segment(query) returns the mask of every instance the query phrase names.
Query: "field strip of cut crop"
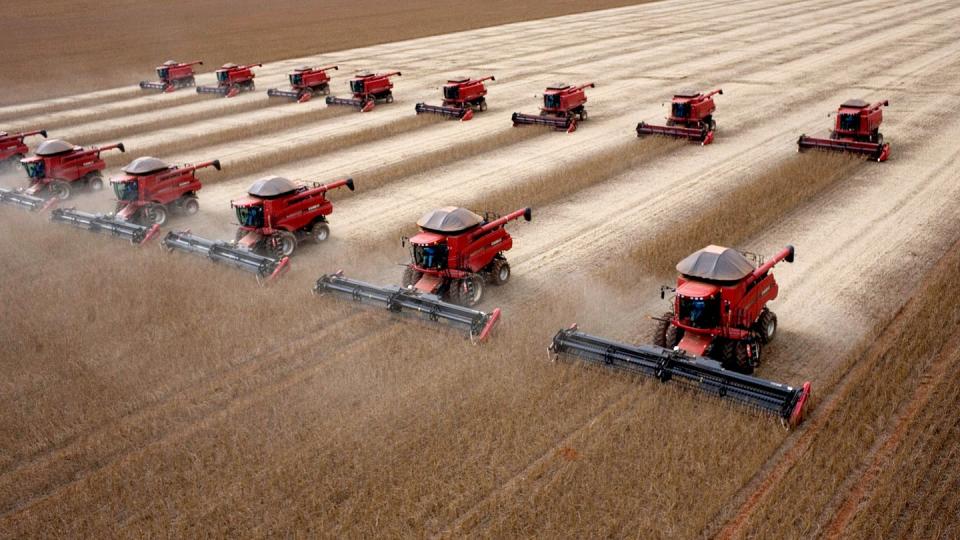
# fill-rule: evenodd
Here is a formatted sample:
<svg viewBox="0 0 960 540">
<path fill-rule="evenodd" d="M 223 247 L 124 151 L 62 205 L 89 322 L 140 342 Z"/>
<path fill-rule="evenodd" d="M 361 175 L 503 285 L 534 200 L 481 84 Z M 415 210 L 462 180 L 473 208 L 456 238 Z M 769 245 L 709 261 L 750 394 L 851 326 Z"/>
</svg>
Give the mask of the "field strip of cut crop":
<svg viewBox="0 0 960 540">
<path fill-rule="evenodd" d="M 201 214 L 167 224 L 216 239 L 233 233 L 231 201 L 264 173 L 317 182 L 351 175 L 358 191 L 335 191 L 329 242 L 299 247 L 285 280 L 265 290 L 200 257 L 141 254 L 112 239 L 45 223 L 45 216 L 1 217 L 9 233 L 0 245 L 9 260 L 0 332 L 9 404 L 0 415 L 0 529 L 17 536 L 174 535 L 285 535 L 433 537 L 759 536 L 938 530 L 911 520 L 883 520 L 865 529 L 862 511 L 905 506 L 890 493 L 887 462 L 901 463 L 913 440 L 943 445 L 943 437 L 917 438 L 914 422 L 930 422 L 926 405 L 950 389 L 934 382 L 955 371 L 931 318 L 948 310 L 956 276 L 943 267 L 958 256 L 957 140 L 960 6 L 948 0 L 815 2 L 715 4 L 669 1 L 442 35 L 273 62 L 257 70 L 257 93 L 228 99 L 143 95 L 120 89 L 0 109 L 0 119 L 18 110 L 64 128 L 50 134 L 86 144 L 123 139 L 129 152 L 108 157 L 111 169 L 148 152 L 171 163 L 220 158 L 225 169 L 202 174 Z M 682 389 L 569 362 L 548 363 L 544 350 L 554 331 L 575 321 L 590 333 L 641 344 L 666 303 L 657 292 L 679 258 L 709 242 L 766 254 L 795 243 L 798 260 L 775 268 L 780 296 L 771 304 L 783 328 L 756 373 L 778 383 L 814 382 L 811 415 L 797 431 Z M 307 290 L 318 275 L 335 271 L 377 283 L 397 283 L 407 253 L 397 241 L 428 208 L 453 204 L 503 213 L 532 205 L 533 221 L 512 223 L 511 283 L 487 289 L 480 310 L 504 309 L 492 341 L 475 348 L 457 333 L 332 298 L 312 298 Z M 394 103 L 368 112 L 267 100 L 265 88 L 286 86 L 285 73 L 297 64 L 340 63 L 330 91 L 342 96 L 353 69 L 399 70 Z M 851 97 L 889 101 L 882 129 L 894 152 L 881 164 L 816 152 L 795 155 L 798 134 L 824 135 L 838 104 Z M 680 87 L 719 88 L 716 139 L 712 145 L 635 137 L 636 121 L 662 122 L 664 102 Z M 590 118 L 573 134 L 509 125 L 510 111 L 535 112 L 545 84 L 597 81 L 587 92 Z M 414 115 L 414 102 L 440 103 L 438 85 L 451 74 L 497 75 L 488 93 L 489 110 L 464 123 Z M 108 209 L 112 193 L 79 196 L 79 209 Z M 924 488 L 932 504 L 953 505 L 946 484 Z M 479 60 L 463 61 L 463 43 L 484 52 Z M 911 482 L 937 472 L 932 463 Z"/>
</svg>

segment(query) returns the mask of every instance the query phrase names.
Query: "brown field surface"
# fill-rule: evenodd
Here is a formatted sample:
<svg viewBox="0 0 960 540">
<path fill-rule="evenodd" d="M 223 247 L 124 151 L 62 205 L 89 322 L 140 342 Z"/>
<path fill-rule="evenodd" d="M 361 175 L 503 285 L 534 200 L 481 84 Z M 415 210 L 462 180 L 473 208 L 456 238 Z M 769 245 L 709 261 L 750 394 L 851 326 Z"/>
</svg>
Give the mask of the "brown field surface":
<svg viewBox="0 0 960 540">
<path fill-rule="evenodd" d="M 15 7 L 0 23 L 9 66 L 3 68 L 1 127 L 50 127 L 51 135 L 91 145 L 123 140 L 129 152 L 109 155 L 107 175 L 137 156 L 155 155 L 173 163 L 220 158 L 223 171 L 203 171 L 199 215 L 173 218 L 165 230 L 188 228 L 203 237 L 232 239 L 236 221 L 229 203 L 265 173 L 318 182 L 350 175 L 358 190 L 335 192 L 327 244 L 299 246 L 288 275 L 267 287 L 227 267 L 50 223 L 47 215 L 0 206 L 0 399 L 0 538 L 204 536 L 663 538 L 958 537 L 960 498 L 957 408 L 960 367 L 960 149 L 960 5 L 947 0 L 769 1 L 706 4 L 692 0 L 576 3 L 559 0 L 539 3 L 489 2 L 468 14 L 467 4 L 263 3 L 112 2 L 67 18 L 63 2 Z M 576 322 L 587 332 L 635 343 L 649 342 L 654 316 L 668 309 L 657 288 L 672 281 L 676 260 L 710 242 L 768 255 L 789 243 L 797 247 L 796 262 L 777 266 L 779 331 L 756 375 L 794 385 L 811 380 L 815 394 L 805 423 L 789 432 L 778 421 L 666 384 L 547 357 L 546 348 L 555 331 Z M 512 224 L 511 283 L 488 288 L 480 309 L 502 308 L 504 317 L 490 341 L 477 347 L 455 331 L 309 292 L 318 275 L 335 271 L 378 283 L 396 283 L 408 254 L 398 241 L 426 209 L 450 204 L 503 213 L 532 205 L 534 220 Z M 333 78 L 337 94 L 355 68 L 400 69 L 395 102 L 364 114 L 328 107 L 319 99 L 303 104 L 268 102 L 264 90 L 281 85 L 293 65 L 330 61 L 343 65 Z M 263 62 L 256 91 L 231 99 L 138 93 L 129 86 L 168 56 Z M 824 135 L 837 104 L 851 97 L 890 101 L 882 129 L 894 152 L 886 164 L 822 153 L 795 153 L 799 133 Z M 659 120 L 675 87 L 719 88 L 716 141 L 710 146 L 634 135 L 636 122 Z M 590 116 L 573 134 L 510 126 L 511 111 L 535 112 L 538 91 L 557 80 L 598 83 L 588 92 Z M 415 102 L 438 102 L 438 84 L 457 73 L 495 74 L 487 110 L 466 123 L 413 115 Z M 115 203 L 107 190 L 61 204 L 91 211 L 111 211 Z M 24 186 L 21 171 L 0 170 L 0 188 Z M 42 41 L 36 21 L 63 38 Z M 67 83 L 78 95 L 55 98 Z M 30 51 L 34 65 L 12 62 Z M 73 70 L 56 68 L 67 56 Z"/>
<path fill-rule="evenodd" d="M 328 0 L 321 2 L 239 0 L 214 0 L 206 1 L 176 0 L 160 2 L 108 0 L 94 4 L 59 0 L 41 3 L 17 3 L 6 6 L 0 24 L 0 50 L 5 51 L 0 66 L 4 84 L 0 105 L 130 84 L 154 77 L 153 67 L 167 59 L 203 60 L 208 71 L 227 62 L 244 63 L 267 62 L 509 23 L 642 3 L 646 0 L 542 0 L 534 3 L 503 0 L 487 0 L 480 4 L 450 1 L 406 0 L 399 2 Z M 461 47 L 466 55 L 481 55 L 465 40 Z"/>
</svg>

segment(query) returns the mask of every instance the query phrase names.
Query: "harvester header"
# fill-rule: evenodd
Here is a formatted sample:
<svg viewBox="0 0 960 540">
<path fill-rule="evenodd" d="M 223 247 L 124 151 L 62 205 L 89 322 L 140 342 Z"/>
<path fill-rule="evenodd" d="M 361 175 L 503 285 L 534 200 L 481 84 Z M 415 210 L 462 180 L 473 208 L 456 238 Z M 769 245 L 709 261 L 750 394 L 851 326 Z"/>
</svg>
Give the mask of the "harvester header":
<svg viewBox="0 0 960 540">
<path fill-rule="evenodd" d="M 71 208 L 53 209 L 51 216 L 51 221 L 69 225 L 92 232 L 116 237 L 128 240 L 135 245 L 144 244 L 159 232 L 159 225 L 142 225 L 121 220 L 109 215 L 88 213 Z"/>
<path fill-rule="evenodd" d="M 860 99 L 852 99 L 842 103 L 836 114 L 835 126 L 828 138 L 818 138 L 801 135 L 798 141 L 798 151 L 813 149 L 850 153 L 866 157 L 877 162 L 887 161 L 890 154 L 890 144 L 884 142 L 883 134 L 878 131 L 883 118 L 882 108 L 890 105 L 888 100 L 879 101 L 872 104 Z"/>
<path fill-rule="evenodd" d="M 777 416 L 791 428 L 801 423 L 812 385 L 807 381 L 799 388 L 727 370 L 718 362 L 709 358 L 689 355 L 679 350 L 672 350 L 652 345 L 630 345 L 583 333 L 574 324 L 571 328 L 558 331 L 548 349 L 556 356 L 567 354 L 597 364 L 655 378 L 663 382 L 675 381 L 702 392 Z"/>
<path fill-rule="evenodd" d="M 289 258 L 259 254 L 228 242 L 211 240 L 194 235 L 188 230 L 178 232 L 170 231 L 162 241 L 162 246 L 168 251 L 181 251 L 206 257 L 215 262 L 225 264 L 254 274 L 260 283 L 271 281 L 284 273 L 289 268 Z"/>
<path fill-rule="evenodd" d="M 341 272 L 321 276 L 312 290 L 317 294 L 329 292 L 352 299 L 357 302 L 364 302 L 383 307 L 393 313 L 402 314 L 407 313 L 419 316 L 433 322 L 442 322 L 467 331 L 472 341 L 481 342 L 487 338 L 500 317 L 501 313 L 499 308 L 487 313 L 444 301 L 435 295 L 424 293 L 415 289 L 393 286 L 381 287 L 344 277 Z"/>
</svg>

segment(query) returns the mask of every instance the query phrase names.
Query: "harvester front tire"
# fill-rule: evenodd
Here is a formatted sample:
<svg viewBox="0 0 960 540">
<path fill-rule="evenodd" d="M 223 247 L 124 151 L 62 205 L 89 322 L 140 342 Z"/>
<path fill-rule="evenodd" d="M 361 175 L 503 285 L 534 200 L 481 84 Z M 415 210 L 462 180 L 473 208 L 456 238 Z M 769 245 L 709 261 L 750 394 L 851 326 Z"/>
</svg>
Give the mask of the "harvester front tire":
<svg viewBox="0 0 960 540">
<path fill-rule="evenodd" d="M 491 275 L 493 285 L 500 286 L 506 284 L 509 280 L 511 276 L 511 269 L 509 263 L 503 259 L 496 259 L 493 264 Z"/>
<path fill-rule="evenodd" d="M 101 176 L 97 175 L 90 175 L 87 179 L 87 188 L 91 191 L 95 192 L 103 190 L 103 180 Z"/>
<path fill-rule="evenodd" d="M 313 224 L 310 231 L 310 235 L 314 241 L 319 244 L 325 242 L 329 238 L 330 232 L 329 227 L 326 223 L 319 221 Z"/>
<path fill-rule="evenodd" d="M 280 231 L 275 235 L 274 242 L 274 253 L 281 257 L 288 257 L 292 255 L 297 245 L 297 240 L 295 235 L 288 231 Z"/>
<path fill-rule="evenodd" d="M 756 331 L 760 338 L 761 343 L 765 345 L 770 343 L 776 335 L 777 327 L 778 323 L 776 315 L 772 312 L 765 308 L 758 319 L 756 326 Z"/>
<path fill-rule="evenodd" d="M 166 223 L 168 215 L 167 209 L 162 205 L 154 204 L 144 208 L 144 216 L 149 224 L 153 224 L 161 226 Z"/>
<path fill-rule="evenodd" d="M 759 363 L 759 360 L 754 361 L 748 349 L 755 348 L 755 356 L 759 359 L 761 346 L 759 342 L 749 343 L 745 341 L 739 341 L 735 343 L 734 350 L 733 367 L 735 371 L 747 375 L 751 375 L 754 371 L 755 365 Z"/>
<path fill-rule="evenodd" d="M 58 181 L 51 184 L 49 188 L 50 191 L 53 196 L 60 200 L 66 200 L 70 198 L 71 194 L 71 186 L 65 182 Z"/>
<path fill-rule="evenodd" d="M 401 281 L 402 286 L 405 288 L 412 286 L 418 282 L 422 278 L 423 274 L 417 271 L 411 266 L 408 266 L 404 269 Z"/>
<path fill-rule="evenodd" d="M 455 302 L 466 307 L 472 307 L 476 305 L 481 301 L 483 294 L 483 281 L 475 276 L 471 276 L 457 281 L 455 284 L 454 298 Z"/>
</svg>

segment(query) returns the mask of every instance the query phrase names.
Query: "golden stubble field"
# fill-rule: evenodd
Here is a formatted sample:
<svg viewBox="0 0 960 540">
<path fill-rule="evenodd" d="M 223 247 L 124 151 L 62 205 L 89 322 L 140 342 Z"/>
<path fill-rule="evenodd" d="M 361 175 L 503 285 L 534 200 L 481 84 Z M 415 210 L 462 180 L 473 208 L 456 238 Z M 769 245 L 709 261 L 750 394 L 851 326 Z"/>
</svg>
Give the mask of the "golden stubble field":
<svg viewBox="0 0 960 540">
<path fill-rule="evenodd" d="M 0 416 L 0 530 L 3 536 L 373 536 L 726 537 L 956 536 L 956 421 L 935 412 L 956 402 L 958 297 L 956 147 L 960 123 L 941 109 L 958 89 L 955 30 L 960 7 L 929 0 L 908 7 L 891 2 L 769 4 L 762 1 L 710 8 L 709 23 L 683 18 L 703 5 L 673 1 L 335 53 L 404 69 L 396 105 L 361 115 L 310 105 L 268 104 L 262 95 L 209 101 L 186 94 L 141 97 L 124 89 L 0 109 L 0 123 L 44 124 L 88 144 L 123 137 L 131 152 L 110 158 L 111 172 L 137 155 L 155 154 L 173 161 L 221 157 L 225 171 L 204 176 L 201 216 L 176 223 L 208 236 L 232 235 L 228 202 L 256 176 L 275 171 L 312 181 L 350 173 L 359 191 L 335 194 L 334 237 L 326 246 L 302 248 L 285 280 L 261 289 L 247 276 L 194 259 L 51 225 L 46 217 L 1 208 L 0 359 L 4 408 Z M 548 358 L 545 348 L 554 332 L 576 320 L 585 330 L 635 342 L 647 341 L 652 324 L 645 316 L 664 311 L 656 287 L 671 280 L 675 261 L 709 242 L 769 253 L 790 241 L 798 246 L 797 263 L 777 268 L 782 293 L 774 306 L 784 327 L 758 374 L 791 383 L 814 380 L 813 414 L 797 431 L 787 432 L 777 422 L 668 386 Z M 336 270 L 380 282 L 396 282 L 405 253 L 397 240 L 423 210 L 449 203 L 502 212 L 533 205 L 534 222 L 514 225 L 513 282 L 490 290 L 482 308 L 503 307 L 505 316 L 492 341 L 478 348 L 456 333 L 308 293 L 318 275 Z M 891 99 L 884 130 L 894 145 L 894 159 L 881 165 L 833 155 L 794 153 L 796 134 L 826 129 L 824 114 L 849 94 Z M 456 44 L 478 42 L 498 75 L 489 112 L 465 124 L 413 117 L 413 102 L 436 99 L 436 80 L 454 69 L 484 70 L 458 57 Z M 657 118 L 678 80 L 701 87 L 723 84 L 717 143 L 708 147 L 633 136 L 636 120 Z M 557 78 L 599 81 L 590 99 L 591 119 L 572 135 L 509 127 L 509 111 L 532 109 L 531 93 Z M 830 22 L 854 7 L 871 27 L 838 35 Z M 282 80 L 288 62 L 263 68 L 263 88 Z M 107 193 L 78 198 L 79 208 L 110 208 Z M 682 38 L 639 43 L 636 36 L 676 34 Z M 544 44 L 567 38 L 564 59 Z M 900 46 L 876 52 L 877 34 Z M 773 19 L 791 23 L 789 36 L 766 23 Z M 21 185 L 18 174 L 6 172 L 0 185 Z M 278 48 L 277 59 L 305 52 Z"/>
</svg>

